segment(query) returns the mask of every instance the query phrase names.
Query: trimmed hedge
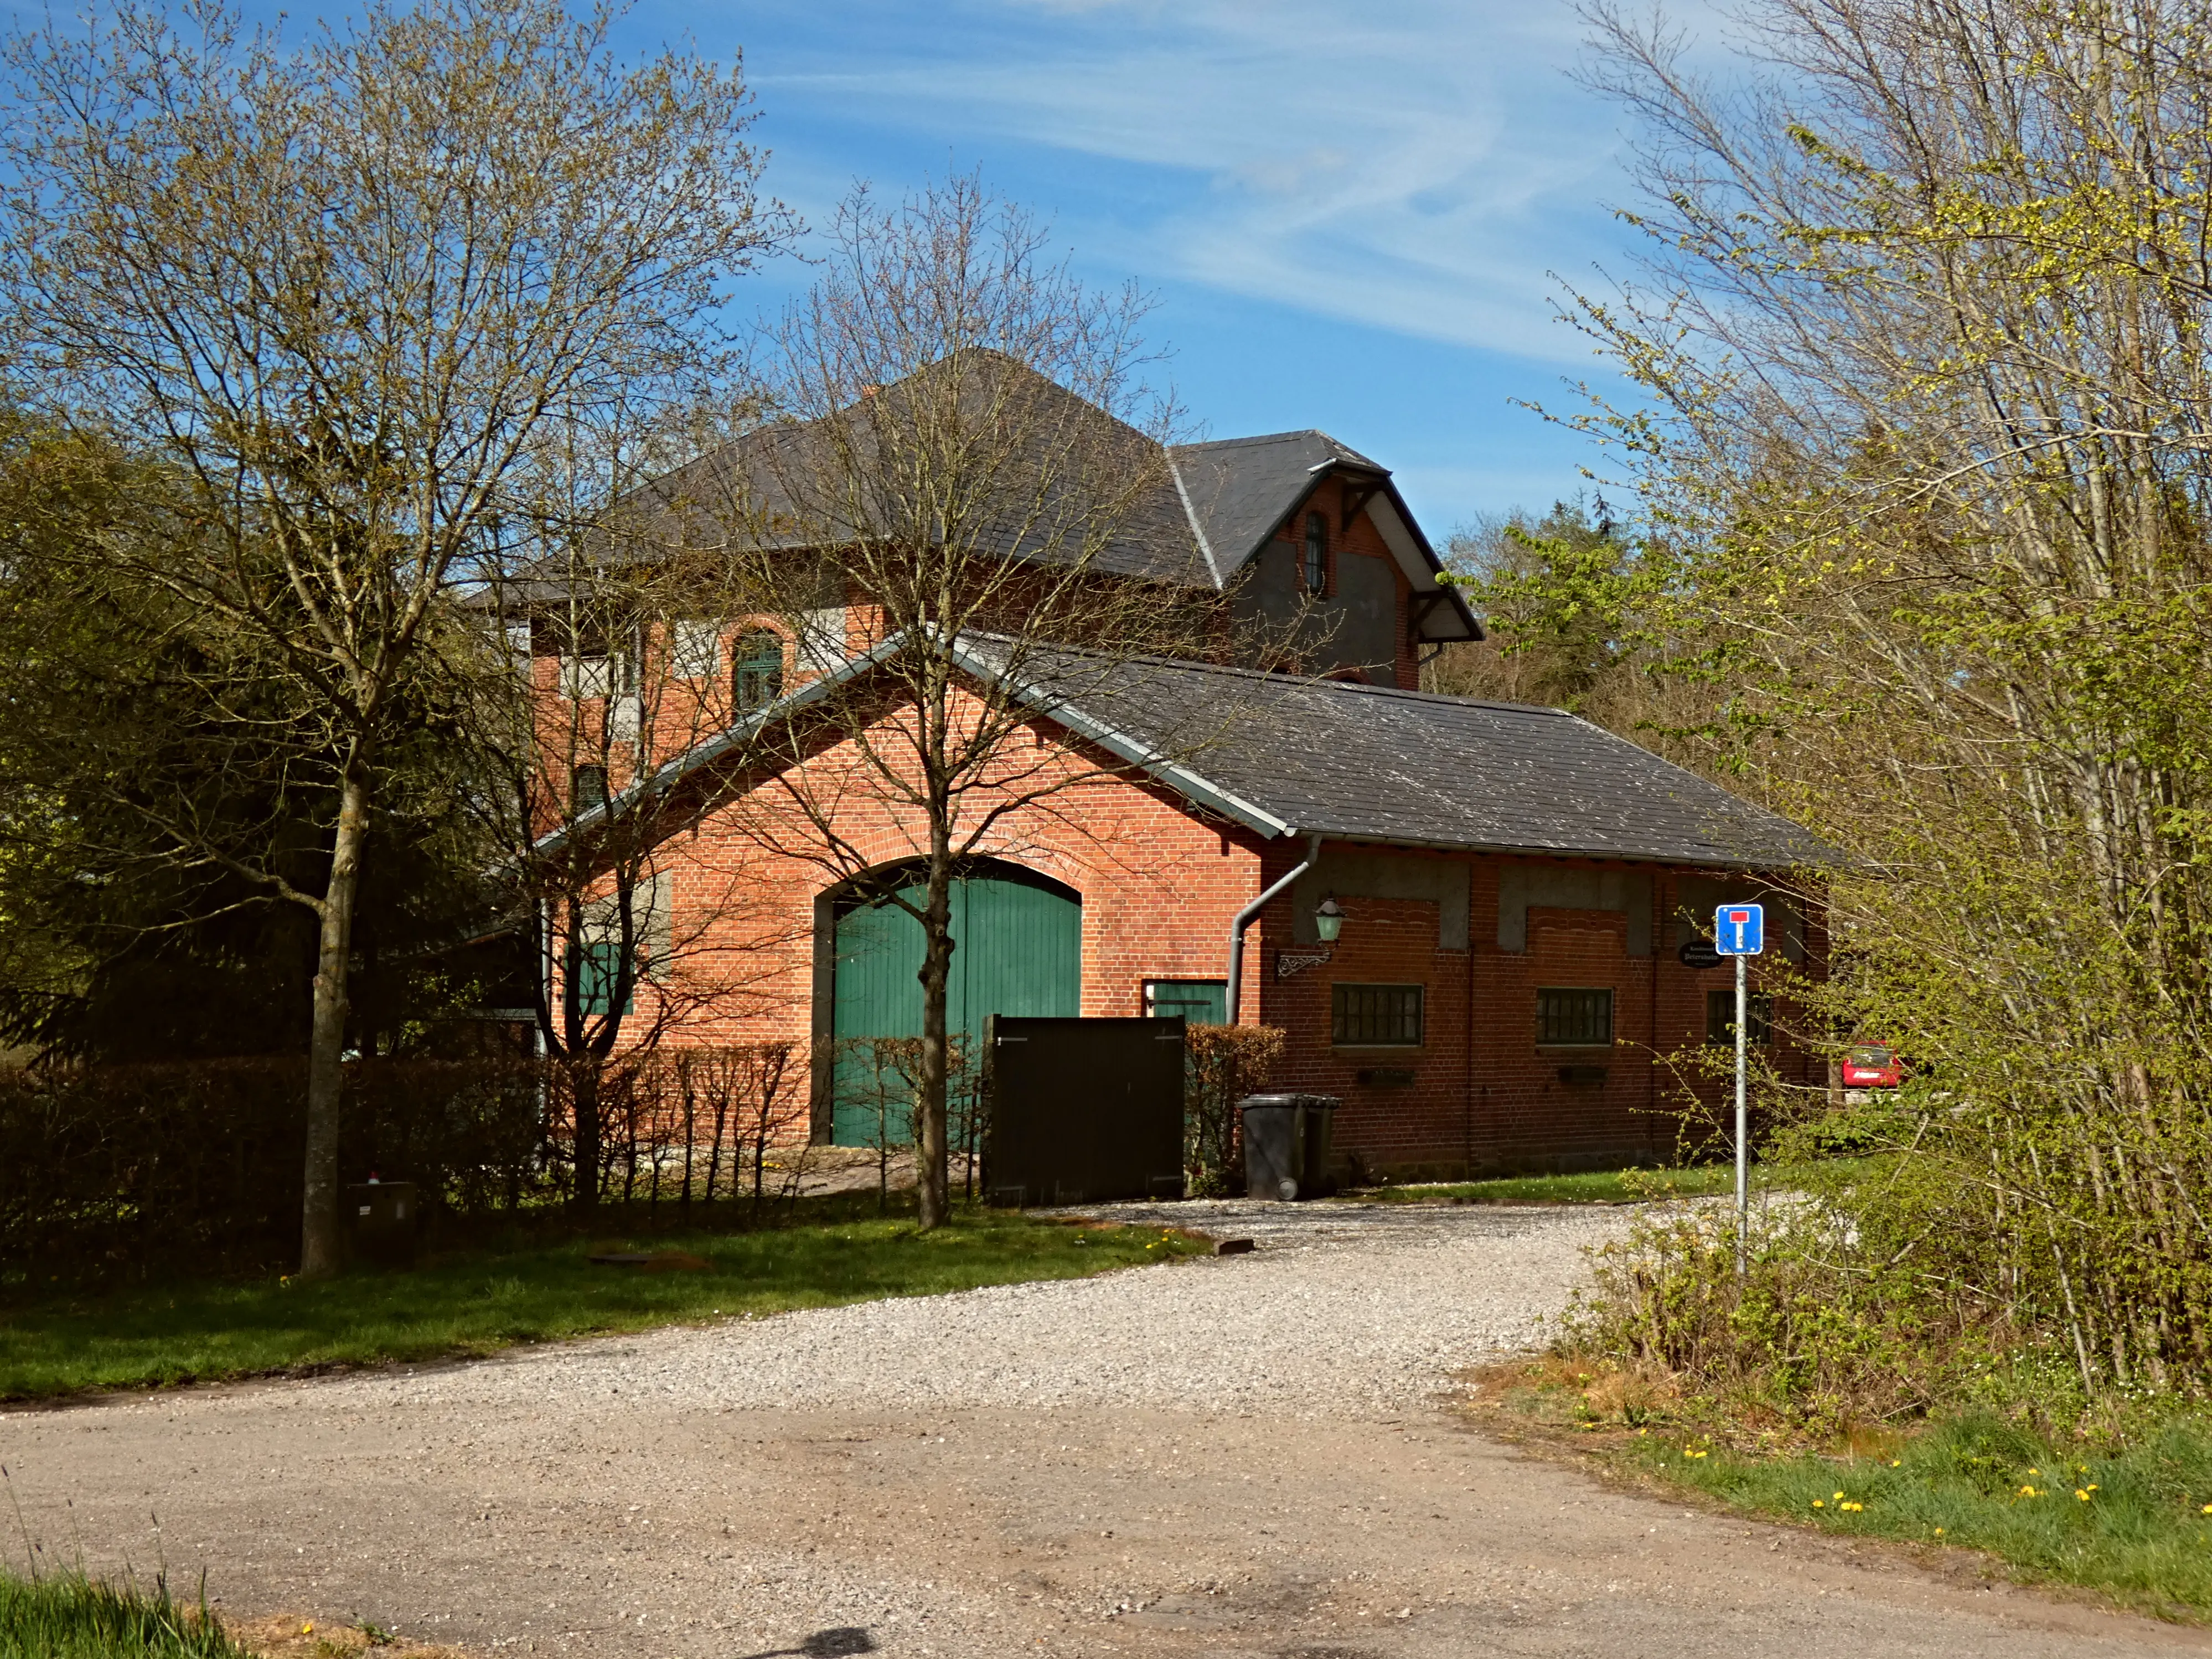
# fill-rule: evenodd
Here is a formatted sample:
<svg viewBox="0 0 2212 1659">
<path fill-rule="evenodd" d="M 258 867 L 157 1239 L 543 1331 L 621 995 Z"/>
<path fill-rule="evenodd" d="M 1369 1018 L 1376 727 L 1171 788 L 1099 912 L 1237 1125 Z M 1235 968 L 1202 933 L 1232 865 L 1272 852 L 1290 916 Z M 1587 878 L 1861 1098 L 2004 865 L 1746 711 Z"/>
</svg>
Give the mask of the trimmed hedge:
<svg viewBox="0 0 2212 1659">
<path fill-rule="evenodd" d="M 55 1279 L 280 1268 L 296 1259 L 302 1182 L 304 1060 L 234 1060 L 0 1073 L 0 1287 Z M 348 1065 L 340 1153 L 341 1180 L 413 1180 L 432 1225 L 442 1216 L 477 1216 L 570 1197 L 576 1178 L 568 1131 L 572 1074 L 560 1065 L 489 1056 L 464 1060 L 363 1060 Z M 764 1044 L 616 1059 L 598 1069 L 602 1132 L 599 1191 L 627 1200 L 690 1202 L 739 1196 L 768 1148 L 804 1133 L 805 1101 L 792 1098 L 790 1045 Z"/>
</svg>

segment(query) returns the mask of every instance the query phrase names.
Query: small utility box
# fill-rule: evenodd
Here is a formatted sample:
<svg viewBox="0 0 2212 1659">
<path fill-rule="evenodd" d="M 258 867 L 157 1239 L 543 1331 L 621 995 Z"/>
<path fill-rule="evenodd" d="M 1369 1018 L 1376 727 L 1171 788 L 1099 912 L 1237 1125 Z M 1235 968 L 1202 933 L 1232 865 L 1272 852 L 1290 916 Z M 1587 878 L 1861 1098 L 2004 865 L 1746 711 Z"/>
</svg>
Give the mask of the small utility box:
<svg viewBox="0 0 2212 1659">
<path fill-rule="evenodd" d="M 1329 1174 L 1334 1112 L 1340 1103 L 1336 1097 L 1310 1094 L 1270 1094 L 1245 1097 L 1237 1103 L 1242 1117 L 1248 1196 L 1258 1199 L 1289 1200 L 1322 1196 L 1334 1188 Z"/>
<path fill-rule="evenodd" d="M 346 1187 L 345 1212 L 355 1259 L 382 1267 L 410 1267 L 414 1265 L 419 1217 L 417 1190 L 413 1182 L 372 1182 Z"/>
</svg>

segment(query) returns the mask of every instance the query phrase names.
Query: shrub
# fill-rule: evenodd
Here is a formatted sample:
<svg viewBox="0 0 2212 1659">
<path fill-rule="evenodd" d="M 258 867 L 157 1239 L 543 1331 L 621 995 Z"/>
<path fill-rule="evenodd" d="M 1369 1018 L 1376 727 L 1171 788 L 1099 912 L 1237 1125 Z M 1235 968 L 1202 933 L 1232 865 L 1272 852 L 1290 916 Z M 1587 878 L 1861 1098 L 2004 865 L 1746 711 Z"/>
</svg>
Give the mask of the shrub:
<svg viewBox="0 0 2212 1659">
<path fill-rule="evenodd" d="M 1192 1197 L 1221 1196 L 1241 1190 L 1243 1178 L 1236 1101 L 1264 1087 L 1285 1050 L 1285 1035 L 1279 1028 L 1194 1024 L 1186 1033 L 1185 1154 L 1186 1191 Z"/>
<path fill-rule="evenodd" d="M 283 1059 L 0 1072 L 0 1259 L 13 1282 L 182 1272 L 269 1270 L 296 1256 L 303 1151 L 304 1063 Z M 793 1044 L 773 1043 L 615 1057 L 593 1072 L 602 1111 L 601 1167 L 580 1174 L 574 1166 L 569 1104 L 580 1079 L 569 1068 L 517 1055 L 487 1054 L 464 1060 L 368 1060 L 348 1065 L 340 1157 L 343 1180 L 405 1179 L 416 1182 L 427 1218 L 477 1216 L 570 1198 L 580 1177 L 647 1207 L 750 1196 L 757 1214 L 769 1195 L 763 1176 L 769 1149 L 804 1137 L 807 1104 L 793 1085 Z"/>
</svg>

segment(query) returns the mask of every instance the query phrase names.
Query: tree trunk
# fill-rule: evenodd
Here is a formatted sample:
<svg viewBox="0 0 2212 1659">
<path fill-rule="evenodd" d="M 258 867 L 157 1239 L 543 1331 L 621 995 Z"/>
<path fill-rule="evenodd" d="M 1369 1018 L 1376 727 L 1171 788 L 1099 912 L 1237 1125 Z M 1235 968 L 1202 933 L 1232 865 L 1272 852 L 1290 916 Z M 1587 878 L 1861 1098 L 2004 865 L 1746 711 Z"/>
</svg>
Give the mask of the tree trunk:
<svg viewBox="0 0 2212 1659">
<path fill-rule="evenodd" d="M 571 1064 L 574 1174 L 571 1200 L 574 1209 L 588 1212 L 595 1208 L 599 1199 L 601 1136 L 599 1064 L 594 1057 Z"/>
<path fill-rule="evenodd" d="M 946 1108 L 948 1067 L 948 987 L 954 944 L 950 936 L 950 860 L 941 856 L 933 859 L 925 921 L 926 951 L 921 978 L 924 992 L 921 1071 L 914 1108 L 919 1226 L 925 1231 L 944 1224 L 950 1214 Z"/>
<path fill-rule="evenodd" d="M 357 760 L 343 776 L 330 872 L 319 915 L 319 960 L 313 983 L 307 1096 L 300 1277 L 314 1280 L 335 1275 L 343 1266 L 338 1186 L 338 1148 L 343 1083 L 342 1060 L 348 1008 L 348 979 L 356 897 L 370 814 L 370 789 Z"/>
</svg>

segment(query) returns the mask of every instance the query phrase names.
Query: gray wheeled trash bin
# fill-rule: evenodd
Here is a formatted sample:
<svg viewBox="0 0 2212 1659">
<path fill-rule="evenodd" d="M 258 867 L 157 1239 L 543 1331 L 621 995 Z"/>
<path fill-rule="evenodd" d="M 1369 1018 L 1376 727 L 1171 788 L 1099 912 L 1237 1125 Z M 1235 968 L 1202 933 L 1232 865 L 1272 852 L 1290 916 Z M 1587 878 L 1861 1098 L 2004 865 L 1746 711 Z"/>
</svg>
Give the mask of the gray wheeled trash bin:
<svg viewBox="0 0 2212 1659">
<path fill-rule="evenodd" d="M 1286 1200 L 1324 1195 L 1334 1188 L 1328 1175 L 1334 1111 L 1340 1103 L 1336 1097 L 1310 1094 L 1273 1094 L 1246 1097 L 1237 1103 L 1242 1115 L 1248 1196 Z"/>
</svg>

